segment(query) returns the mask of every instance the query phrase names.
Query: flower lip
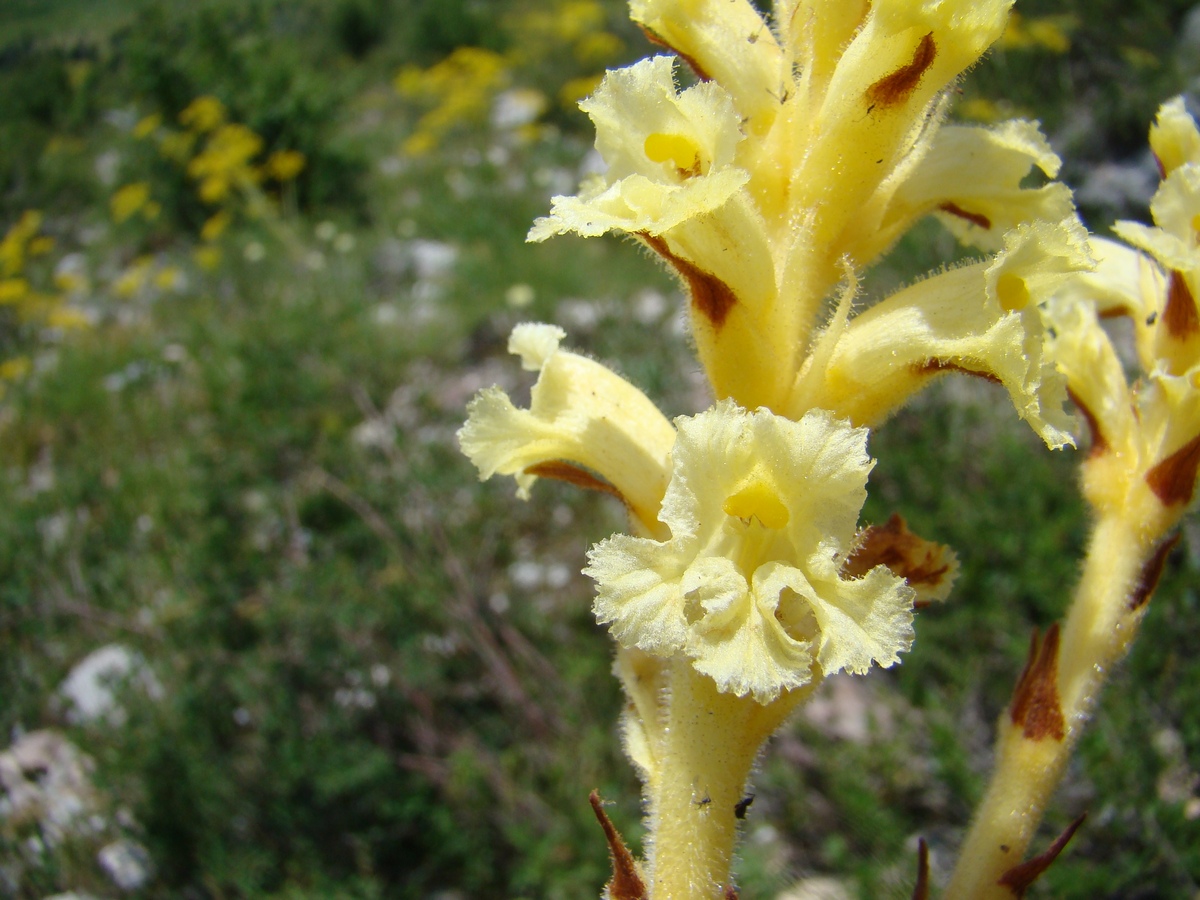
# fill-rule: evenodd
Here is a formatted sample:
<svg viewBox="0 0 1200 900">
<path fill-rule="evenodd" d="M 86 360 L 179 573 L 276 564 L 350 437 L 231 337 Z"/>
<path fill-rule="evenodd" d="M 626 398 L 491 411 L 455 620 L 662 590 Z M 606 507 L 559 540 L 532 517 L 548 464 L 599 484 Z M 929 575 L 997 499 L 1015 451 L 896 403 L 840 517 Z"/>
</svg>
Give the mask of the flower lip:
<svg viewBox="0 0 1200 900">
<path fill-rule="evenodd" d="M 596 614 L 622 645 L 662 656 L 685 655 L 699 672 L 714 678 L 719 690 L 766 702 L 827 672 L 863 672 L 873 663 L 890 666 L 910 644 L 914 589 L 882 565 L 848 578 L 840 569 L 855 540 L 855 526 L 872 462 L 866 454 L 866 431 L 819 409 L 794 422 L 761 408 L 751 413 L 728 400 L 697 416 L 677 418 L 678 435 L 672 454 L 672 475 L 659 517 L 671 533 L 664 542 L 618 534 L 592 548 L 586 573 L 597 582 Z"/>
</svg>

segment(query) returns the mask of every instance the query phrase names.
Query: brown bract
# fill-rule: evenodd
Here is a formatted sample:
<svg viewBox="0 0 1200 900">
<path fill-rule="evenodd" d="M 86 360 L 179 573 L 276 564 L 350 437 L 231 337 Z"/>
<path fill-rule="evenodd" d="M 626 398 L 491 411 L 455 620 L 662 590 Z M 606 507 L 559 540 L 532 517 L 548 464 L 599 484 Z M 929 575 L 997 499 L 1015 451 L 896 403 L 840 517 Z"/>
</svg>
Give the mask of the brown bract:
<svg viewBox="0 0 1200 900">
<path fill-rule="evenodd" d="M 609 847 L 613 868 L 613 876 L 606 886 L 611 900 L 647 900 L 648 895 L 637 869 L 636 861 L 624 843 L 619 833 L 603 809 L 603 803 L 596 789 L 589 794 L 589 801 L 596 817 L 604 831 Z"/>
<path fill-rule="evenodd" d="M 1163 322 L 1169 334 L 1174 338 L 1182 340 L 1200 332 L 1200 315 L 1197 311 L 1196 302 L 1183 275 L 1177 270 L 1172 270 L 1169 279 L 1166 304 L 1163 314 Z"/>
<path fill-rule="evenodd" d="M 1194 493 L 1198 467 L 1200 463 L 1200 434 L 1174 453 L 1157 464 L 1147 472 L 1145 479 L 1151 490 L 1165 506 L 1190 503 Z"/>
<path fill-rule="evenodd" d="M 1040 640 L 1036 628 L 1032 635 L 1028 661 L 1015 689 L 1010 711 L 1013 726 L 1021 728 L 1026 739 L 1036 741 L 1048 738 L 1061 742 L 1065 736 L 1065 725 L 1057 687 L 1057 674 L 1059 639 L 1059 628 L 1056 622 L 1047 630 L 1044 640 Z"/>
<path fill-rule="evenodd" d="M 884 565 L 895 574 L 905 579 L 911 587 L 934 591 L 951 575 L 952 565 L 946 557 L 946 547 L 924 539 L 909 530 L 905 521 L 899 514 L 893 513 L 885 525 L 868 527 L 861 532 L 859 544 L 843 565 L 843 575 L 856 578 L 864 575 L 877 565 Z M 928 606 L 928 601 L 917 600 L 916 607 Z"/>
<path fill-rule="evenodd" d="M 671 252 L 664 238 L 642 232 L 637 235 L 669 263 L 687 283 L 692 304 L 716 329 L 720 329 L 733 307 L 738 301 L 732 289 L 719 279 Z"/>
<path fill-rule="evenodd" d="M 1161 542 L 1151 557 L 1143 567 L 1130 598 L 1128 607 L 1131 612 L 1139 609 L 1147 603 L 1153 594 L 1161 578 L 1169 554 L 1179 542 L 1181 534 L 1177 531 L 1173 536 Z"/>
<path fill-rule="evenodd" d="M 628 503 L 616 487 L 582 468 L 559 460 L 551 460 L 530 466 L 523 470 L 526 474 L 563 481 L 585 489 L 599 491 L 616 497 L 624 502 Z"/>
<path fill-rule="evenodd" d="M 1016 898 L 1021 898 L 1036 879 L 1054 862 L 1086 817 L 1086 812 L 1072 822 L 1054 842 L 1042 853 L 1025 862 L 1012 867 L 1005 872 L 997 883 L 1001 886 L 1009 888 Z"/>
</svg>

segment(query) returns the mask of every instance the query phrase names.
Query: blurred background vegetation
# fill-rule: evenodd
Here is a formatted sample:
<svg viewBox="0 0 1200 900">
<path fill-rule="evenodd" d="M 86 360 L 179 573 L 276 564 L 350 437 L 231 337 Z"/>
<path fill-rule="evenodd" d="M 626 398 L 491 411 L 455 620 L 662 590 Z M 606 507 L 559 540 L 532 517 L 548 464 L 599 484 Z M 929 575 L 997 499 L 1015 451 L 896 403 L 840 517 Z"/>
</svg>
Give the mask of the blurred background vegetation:
<svg viewBox="0 0 1200 900">
<path fill-rule="evenodd" d="M 575 898 L 597 896 L 608 858 L 585 796 L 598 786 L 629 839 L 640 838 L 638 785 L 618 746 L 609 639 L 590 619 L 584 550 L 621 525 L 621 511 L 597 497 L 543 482 L 530 503 L 515 502 L 511 482 L 480 484 L 453 441 L 470 395 L 484 385 L 529 386 L 503 348 L 510 326 L 528 318 L 562 323 L 573 345 L 615 364 L 675 416 L 707 405 L 679 316 L 679 289 L 634 247 L 612 240 L 522 243 L 529 223 L 595 163 L 588 124 L 574 107 L 603 71 L 651 51 L 616 0 L 110 0 L 7 0 L 0 8 L 0 747 L 0 886 L 0 896 L 186 897 Z M 1071 454 L 1045 452 L 987 387 L 950 380 L 873 436 L 874 471 L 866 522 L 901 511 L 919 533 L 957 547 L 964 569 L 952 602 L 920 614 L 917 645 L 896 670 L 834 681 L 772 745 L 757 776 L 739 868 L 743 897 L 908 897 L 919 835 L 931 843 L 935 875 L 947 867 L 986 777 L 992 726 L 1024 661 L 1030 630 L 1062 615 L 1086 533 Z M 1140 898 L 1200 896 L 1200 536 L 1193 521 L 1167 572 L 1131 658 L 1113 678 L 1044 829 L 1045 841 L 1086 808 L 1089 821 L 1030 896 Z M 1043 120 L 1091 228 L 1103 232 L 1115 216 L 1142 217 L 1156 178 L 1145 135 L 1157 106 L 1200 76 L 1200 17 L 1180 1 L 1021 0 L 1021 20 L 961 85 L 957 116 L 985 121 L 1020 114 Z M 879 293 L 957 255 L 952 242 L 932 226 L 919 228 L 869 279 Z"/>
</svg>

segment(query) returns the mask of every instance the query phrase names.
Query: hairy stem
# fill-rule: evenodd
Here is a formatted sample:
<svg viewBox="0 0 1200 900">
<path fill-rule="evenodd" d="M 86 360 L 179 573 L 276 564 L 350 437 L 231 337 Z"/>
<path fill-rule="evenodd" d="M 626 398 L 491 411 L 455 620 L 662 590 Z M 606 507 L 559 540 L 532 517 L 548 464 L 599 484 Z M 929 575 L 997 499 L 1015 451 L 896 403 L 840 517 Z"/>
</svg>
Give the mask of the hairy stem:
<svg viewBox="0 0 1200 900">
<path fill-rule="evenodd" d="M 1146 576 L 1162 553 L 1154 535 L 1127 516 L 1115 514 L 1100 517 L 1094 529 L 1080 582 L 1062 630 L 1060 650 L 1054 629 L 1039 649 L 1035 640 L 1030 662 L 1009 707 L 1001 717 L 998 730 L 995 772 L 959 856 L 958 864 L 944 896 L 954 898 L 1011 900 L 1021 892 L 1019 866 L 1110 669 L 1123 657 L 1138 626 L 1153 584 Z"/>
<path fill-rule="evenodd" d="M 688 659 L 670 662 L 669 693 L 657 755 L 657 775 L 647 782 L 650 836 L 647 864 L 651 900 L 697 900 L 722 897 L 729 880 L 737 827 L 737 807 L 742 798 L 753 763 L 762 745 L 803 698 L 811 694 L 811 687 L 795 690 L 764 706 L 751 699 L 718 692 L 712 679 L 695 671 Z"/>
</svg>

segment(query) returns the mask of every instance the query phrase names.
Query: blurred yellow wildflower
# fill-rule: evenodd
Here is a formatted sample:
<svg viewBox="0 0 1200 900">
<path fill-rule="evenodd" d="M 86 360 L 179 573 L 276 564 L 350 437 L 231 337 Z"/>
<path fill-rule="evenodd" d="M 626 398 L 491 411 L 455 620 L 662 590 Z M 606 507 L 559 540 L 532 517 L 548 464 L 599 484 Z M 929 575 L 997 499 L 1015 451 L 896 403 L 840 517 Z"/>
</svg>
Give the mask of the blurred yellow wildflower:
<svg viewBox="0 0 1200 900">
<path fill-rule="evenodd" d="M 27 246 L 27 250 L 29 257 L 33 258 L 45 255 L 51 252 L 55 246 L 55 238 L 47 235 L 40 235 L 30 239 Z"/>
<path fill-rule="evenodd" d="M 21 355 L 0 362 L 0 379 L 11 382 L 19 380 L 25 377 L 32 368 L 31 360 L 27 356 Z"/>
<path fill-rule="evenodd" d="M 132 133 L 135 138 L 140 139 L 144 139 L 152 135 L 162 124 L 162 116 L 156 112 L 143 117 L 134 126 Z"/>
<path fill-rule="evenodd" d="M 574 109 L 580 102 L 595 92 L 603 78 L 602 74 L 571 79 L 565 82 L 559 90 L 558 97 L 561 104 L 566 107 Z"/>
<path fill-rule="evenodd" d="M 213 245 L 207 244 L 196 248 L 193 252 L 193 258 L 198 266 L 205 271 L 213 271 L 217 269 L 221 263 L 222 255 L 221 249 Z"/>
<path fill-rule="evenodd" d="M 137 258 L 117 276 L 112 285 L 113 292 L 119 297 L 127 299 L 139 293 L 148 281 L 154 261 L 153 256 L 144 255 Z"/>
<path fill-rule="evenodd" d="M 150 198 L 150 186 L 148 182 L 134 182 L 123 186 L 113 193 L 110 199 L 110 209 L 113 220 L 119 224 L 126 221 L 145 208 Z"/>
<path fill-rule="evenodd" d="M 232 216 L 228 210 L 221 210 L 207 219 L 201 227 L 200 236 L 202 241 L 209 242 L 215 241 L 225 232 L 232 220 Z"/>
<path fill-rule="evenodd" d="M 404 97 L 436 104 L 419 119 L 413 133 L 403 144 L 404 152 L 415 157 L 429 152 L 449 129 L 461 123 L 480 120 L 485 116 L 491 99 L 507 82 L 508 64 L 501 55 L 485 49 L 474 47 L 459 47 L 445 59 L 425 70 L 408 65 L 398 73 L 394 82 L 396 90 Z"/>
<path fill-rule="evenodd" d="M 28 296 L 30 289 L 26 279 L 19 277 L 11 277 L 0 280 L 0 304 L 7 305 L 16 303 Z"/>
<path fill-rule="evenodd" d="M 1070 32 L 1079 24 L 1073 16 L 1067 15 L 1026 18 L 1016 11 L 1010 15 L 1007 27 L 996 44 L 1003 49 L 1017 49 L 1040 48 L 1056 54 L 1064 54 L 1070 50 Z"/>
<path fill-rule="evenodd" d="M 280 182 L 285 182 L 295 179 L 303 170 L 306 164 L 306 157 L 302 152 L 294 150 L 277 150 L 270 154 L 264 166 L 264 170 L 268 177 Z"/>
<path fill-rule="evenodd" d="M 180 124 L 196 133 L 206 133 L 214 130 L 225 122 L 227 113 L 224 104 L 216 97 L 207 95 L 194 99 L 178 116 Z"/>
<path fill-rule="evenodd" d="M 72 307 L 56 306 L 46 314 L 46 323 L 49 327 L 64 330 L 83 330 L 92 327 L 92 320 L 82 311 Z"/>
<path fill-rule="evenodd" d="M 42 224 L 42 214 L 36 210 L 27 210 L 21 216 L 9 229 L 0 243 L 0 274 L 11 276 L 19 274 L 24 268 L 30 242 L 34 239 Z"/>
<path fill-rule="evenodd" d="M 245 125 L 235 123 L 222 125 L 209 136 L 202 151 L 192 158 L 186 167 L 188 175 L 199 182 L 198 194 L 205 203 L 218 203 L 225 199 L 233 188 L 241 184 L 255 184 L 259 179 L 259 174 L 251 165 L 251 161 L 263 148 L 263 139 Z"/>
</svg>

